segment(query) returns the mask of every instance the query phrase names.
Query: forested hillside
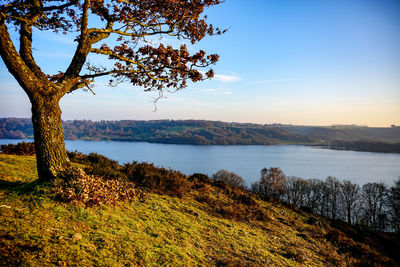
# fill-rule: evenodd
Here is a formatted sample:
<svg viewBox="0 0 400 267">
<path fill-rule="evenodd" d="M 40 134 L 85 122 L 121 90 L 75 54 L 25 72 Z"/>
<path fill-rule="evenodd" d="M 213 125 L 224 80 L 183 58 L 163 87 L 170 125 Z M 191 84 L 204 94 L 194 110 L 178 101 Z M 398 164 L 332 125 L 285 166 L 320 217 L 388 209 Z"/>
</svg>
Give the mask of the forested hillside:
<svg viewBox="0 0 400 267">
<path fill-rule="evenodd" d="M 75 120 L 63 122 L 65 137 L 67 139 L 136 141 L 159 143 L 210 145 L 253 145 L 292 144 L 321 145 L 336 149 L 347 149 L 365 151 L 388 152 L 400 152 L 400 145 L 394 143 L 400 143 L 400 127 L 394 126 L 385 128 L 354 126 L 297 126 L 276 124 L 268 125 L 198 120 L 165 120 L 143 121 L 126 120 L 116 121 L 102 121 Z M 33 138 L 33 129 L 30 119 L 4 118 L 0 120 L 0 138 Z"/>
<path fill-rule="evenodd" d="M 354 141 L 358 140 L 393 143 L 400 143 L 400 126 L 382 127 L 371 127 L 351 125 L 338 125 L 336 126 L 330 126 L 326 127 L 316 126 L 287 126 L 283 128 L 290 133 L 309 137 L 313 139 L 322 141 L 327 140 Z"/>
</svg>

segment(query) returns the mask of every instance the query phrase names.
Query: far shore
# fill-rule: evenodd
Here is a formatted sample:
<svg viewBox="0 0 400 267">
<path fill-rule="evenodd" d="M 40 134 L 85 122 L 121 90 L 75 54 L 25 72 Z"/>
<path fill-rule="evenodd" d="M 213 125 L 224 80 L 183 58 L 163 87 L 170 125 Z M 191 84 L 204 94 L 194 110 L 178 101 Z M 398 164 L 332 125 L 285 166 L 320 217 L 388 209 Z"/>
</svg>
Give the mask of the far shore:
<svg viewBox="0 0 400 267">
<path fill-rule="evenodd" d="M 98 138 L 84 138 L 80 139 L 64 139 L 70 141 L 93 141 L 116 142 L 124 142 L 147 143 L 154 144 L 177 145 L 182 145 L 205 146 L 305 146 L 333 150 L 351 151 L 358 152 L 364 152 L 381 153 L 388 154 L 386 153 L 400 154 L 399 144 L 384 144 L 389 145 L 393 145 L 394 149 L 391 151 L 378 151 L 370 149 L 363 149 L 351 147 L 338 146 L 334 146 L 326 144 L 321 144 L 299 143 L 290 143 L 268 144 L 207 144 L 185 143 L 177 143 L 179 142 L 173 143 L 164 142 L 144 141 L 140 141 L 129 139 L 120 139 Z M 0 140 L 17 140 L 21 142 L 34 142 L 33 136 L 29 138 L 22 139 L 18 138 L 0 138 Z"/>
</svg>

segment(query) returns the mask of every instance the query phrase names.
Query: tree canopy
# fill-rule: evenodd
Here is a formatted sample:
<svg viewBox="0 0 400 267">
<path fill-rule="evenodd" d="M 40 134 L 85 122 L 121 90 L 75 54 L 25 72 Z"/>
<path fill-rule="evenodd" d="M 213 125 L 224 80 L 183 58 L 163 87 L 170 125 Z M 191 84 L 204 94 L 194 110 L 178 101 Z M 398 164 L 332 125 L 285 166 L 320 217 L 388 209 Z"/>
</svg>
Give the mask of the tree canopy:
<svg viewBox="0 0 400 267">
<path fill-rule="evenodd" d="M 50 91 L 51 83 L 64 84 L 64 93 L 73 91 L 83 87 L 86 88 L 99 76 L 111 75 L 110 84 L 121 81 L 129 81 L 134 85 L 143 86 L 147 90 L 160 90 L 167 88 L 181 89 L 186 86 L 188 78 L 195 82 L 213 76 L 213 71 L 201 72 L 197 68 L 207 67 L 218 61 L 218 54 L 206 55 L 206 52 L 201 50 L 193 54 L 189 53 L 186 45 L 182 45 L 178 48 L 161 44 L 157 46 L 149 44 L 147 40 L 151 36 L 163 35 L 189 41 L 193 44 L 207 36 L 223 33 L 206 22 L 206 17 L 201 15 L 205 8 L 221 2 L 217 0 L 189 1 L 169 0 L 162 1 L 154 0 L 124 0 L 108 1 L 98 0 L 72 1 L 36 0 L 28 1 L 14 0 L 2 5 L 0 9 L 2 24 L 2 37 L 10 38 L 3 35 L 5 28 L 4 19 L 7 24 L 13 25 L 20 33 L 20 48 L 21 64 L 27 67 L 26 72 L 47 83 Z M 49 30 L 66 34 L 79 33 L 75 40 L 78 45 L 68 68 L 55 75 L 48 75 L 42 72 L 40 67 L 36 63 L 32 54 L 32 27 L 41 30 Z M 107 68 L 85 60 L 89 54 L 95 54 L 103 56 L 109 59 L 114 63 L 112 68 Z"/>
<path fill-rule="evenodd" d="M 208 67 L 218 61 L 219 57 L 215 54 L 207 54 L 202 49 L 191 54 L 185 44 L 177 48 L 163 44 L 163 39 L 157 46 L 148 41 L 153 36 L 165 36 L 195 43 L 207 36 L 217 35 L 224 32 L 206 22 L 206 16 L 202 15 L 205 8 L 219 4 L 220 0 L 45 0 L 13 0 L 0 2 L 0 54 L 9 71 L 27 94 L 32 104 L 32 113 L 39 178 L 55 177 L 59 171 L 69 166 L 69 162 L 65 147 L 59 102 L 64 95 L 79 89 L 90 90 L 96 77 L 110 76 L 109 83 L 113 85 L 126 81 L 136 86 L 141 86 L 147 91 L 158 91 L 161 97 L 164 90 L 178 90 L 186 87 L 188 79 L 195 82 L 213 77 L 214 71 Z M 56 74 L 45 74 L 37 63 L 32 52 L 33 29 L 41 31 L 51 31 L 55 33 L 64 33 L 75 37 L 76 49 L 66 70 L 61 70 Z M 103 56 L 111 63 L 106 66 L 87 60 L 90 55 Z M 10 35 L 9 27 L 19 32 L 19 52 Z M 207 67 L 207 71 L 199 70 Z"/>
</svg>

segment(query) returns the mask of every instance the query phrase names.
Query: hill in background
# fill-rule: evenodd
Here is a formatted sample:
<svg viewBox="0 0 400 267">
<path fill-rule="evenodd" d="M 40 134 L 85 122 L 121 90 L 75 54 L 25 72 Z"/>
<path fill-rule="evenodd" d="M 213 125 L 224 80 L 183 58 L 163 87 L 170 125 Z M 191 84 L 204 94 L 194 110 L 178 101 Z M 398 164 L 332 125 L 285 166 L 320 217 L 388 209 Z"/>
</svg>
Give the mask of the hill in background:
<svg viewBox="0 0 400 267">
<path fill-rule="evenodd" d="M 265 145 L 286 144 L 319 145 L 334 149 L 342 149 L 381 152 L 400 152 L 400 127 L 396 126 L 388 127 L 342 126 L 299 126 L 275 124 L 271 125 L 265 125 L 246 123 L 232 123 L 215 121 L 195 120 L 165 120 L 143 121 L 126 120 L 116 121 L 97 121 L 76 120 L 63 122 L 65 139 L 132 141 L 138 141 L 156 143 L 179 144 L 212 145 Z M 0 138 L 33 138 L 33 131 L 31 119 L 3 118 L 0 122 Z"/>
</svg>

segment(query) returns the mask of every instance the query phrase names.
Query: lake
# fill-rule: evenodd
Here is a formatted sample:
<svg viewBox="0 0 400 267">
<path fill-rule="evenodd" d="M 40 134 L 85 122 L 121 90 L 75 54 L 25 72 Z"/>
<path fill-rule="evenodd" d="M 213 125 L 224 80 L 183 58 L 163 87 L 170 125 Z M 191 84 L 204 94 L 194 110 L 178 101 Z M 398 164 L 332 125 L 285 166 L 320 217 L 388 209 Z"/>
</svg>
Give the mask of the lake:
<svg viewBox="0 0 400 267">
<path fill-rule="evenodd" d="M 221 146 L 217 145 L 207 146 L 159 144 L 136 142 L 98 141 L 66 140 L 66 146 L 69 151 L 79 151 L 85 153 L 95 152 L 104 155 L 121 163 L 136 161 L 145 161 L 160 166 L 177 170 L 189 175 L 196 172 L 211 175 L 221 169 L 232 171 L 243 177 L 249 185 L 260 178 L 260 170 L 265 167 L 280 167 L 287 176 L 296 176 L 306 178 L 315 178 L 324 179 L 329 176 L 333 176 L 341 180 L 348 179 L 361 185 L 368 182 L 383 181 L 390 185 L 400 176 L 400 154 L 391 154 L 332 150 L 315 147 L 292 145 L 266 146 L 257 145 L 241 146 Z M 0 139 L 0 144 L 7 144 L 33 140 Z"/>
</svg>

